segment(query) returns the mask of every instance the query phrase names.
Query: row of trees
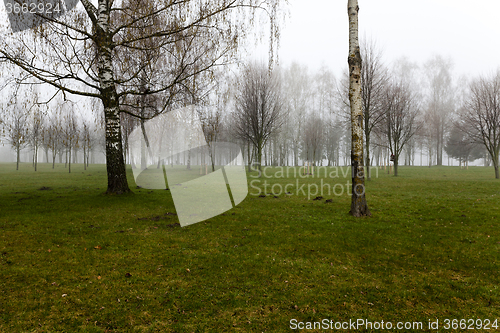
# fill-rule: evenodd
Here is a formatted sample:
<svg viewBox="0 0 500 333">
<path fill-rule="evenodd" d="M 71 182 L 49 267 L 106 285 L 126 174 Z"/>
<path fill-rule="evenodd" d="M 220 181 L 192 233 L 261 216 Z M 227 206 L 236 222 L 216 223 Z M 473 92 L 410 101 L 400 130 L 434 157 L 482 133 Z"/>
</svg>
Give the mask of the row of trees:
<svg viewBox="0 0 500 333">
<path fill-rule="evenodd" d="M 396 176 L 399 162 L 410 165 L 415 163 L 416 155 L 420 151 L 420 164 L 426 156 L 429 165 L 443 165 L 443 151 L 451 158 L 459 160 L 460 164 L 480 158 L 492 161 L 494 166 L 498 159 L 499 127 L 496 111 L 500 104 L 496 94 L 498 75 L 467 80 L 462 78 L 459 85 L 453 75 L 451 61 L 439 56 L 432 57 L 421 67 L 402 58 L 390 68 L 383 65 L 381 54 L 372 43 L 363 43 L 361 50 L 364 65 L 361 71 L 363 126 L 366 166 L 385 164 L 393 160 Z M 246 149 L 248 160 L 258 164 L 287 165 L 299 165 L 307 161 L 315 165 L 331 165 L 348 164 L 351 151 L 351 137 L 349 132 L 350 104 L 348 97 L 347 75 L 337 82 L 329 68 L 322 68 L 311 76 L 306 67 L 295 64 L 285 68 L 276 68 L 269 74 L 265 65 L 252 64 L 245 68 L 234 84 L 240 89 L 234 93 L 235 99 L 229 101 L 223 126 L 217 127 L 225 130 L 225 135 L 220 130 L 218 137 L 236 137 Z M 366 174 L 370 178 L 369 167 Z"/>
<path fill-rule="evenodd" d="M 45 163 L 51 162 L 54 169 L 57 157 L 59 157 L 59 163 L 63 163 L 64 158 L 65 167 L 71 172 L 71 163 L 77 163 L 78 152 L 82 152 L 84 169 L 89 165 L 91 153 L 103 152 L 104 137 L 103 129 L 100 123 L 95 120 L 100 118 L 86 117 L 80 116 L 75 110 L 76 106 L 71 102 L 61 102 L 55 109 L 50 109 L 45 105 L 37 104 L 37 92 L 33 92 L 30 97 L 36 96 L 34 100 L 24 95 L 24 99 L 16 98 L 2 106 L 2 115 L 0 119 L 2 126 L 1 142 L 9 145 L 16 153 L 16 167 L 18 171 L 22 150 L 29 150 L 31 154 L 31 161 L 36 172 L 41 151 L 45 157 Z M 31 100 L 32 104 L 26 103 Z"/>
<path fill-rule="evenodd" d="M 207 141 L 239 141 L 249 162 L 267 165 L 301 165 L 306 161 L 316 165 L 348 165 L 350 156 L 349 114 L 345 79 L 338 82 L 329 68 L 323 67 L 311 74 L 307 67 L 294 63 L 287 67 L 275 67 L 271 73 L 265 64 L 252 63 L 230 78 L 222 81 L 231 83 L 213 90 L 205 96 L 183 94 L 183 104 L 189 104 L 194 97 L 201 104 L 198 109 Z M 490 160 L 494 162 L 495 138 L 483 140 L 482 134 L 496 129 L 481 129 L 473 125 L 495 124 L 494 113 L 481 123 L 477 121 L 484 111 L 476 108 L 489 95 L 494 96 L 497 78 L 482 78 L 468 83 L 469 88 L 460 93 L 449 87 L 451 74 L 444 70 L 451 64 L 439 57 L 432 58 L 423 68 L 441 65 L 448 79 L 434 78 L 431 82 L 438 93 L 425 97 L 426 91 L 423 85 L 425 71 L 418 72 L 416 65 L 402 59 L 390 70 L 382 66 L 381 57 L 372 44 L 365 43 L 361 49 L 365 59 L 362 74 L 362 108 L 364 115 L 365 156 L 366 165 L 378 165 L 388 163 L 389 155 L 394 155 L 395 174 L 397 175 L 399 162 L 414 164 L 416 154 L 420 151 L 420 161 L 426 155 L 430 166 L 442 164 L 441 146 L 449 157 L 459 160 L 460 164 L 484 157 L 490 150 Z M 88 163 L 90 150 L 103 151 L 103 122 L 89 122 L 90 117 L 76 117 L 73 103 L 53 102 L 51 107 L 25 102 L 36 98 L 23 96 L 4 108 L 4 140 L 12 146 L 19 156 L 21 150 L 28 147 L 35 157 L 41 147 L 47 159 L 50 151 L 53 164 L 58 154 L 62 160 L 62 152 L 74 157 L 77 150 L 81 151 Z M 121 129 L 125 160 L 127 160 L 128 136 L 137 126 L 144 126 L 146 118 L 154 116 L 155 99 L 141 99 L 143 120 L 125 113 L 121 115 Z M 485 140 L 492 143 L 489 151 L 484 144 Z M 453 94 L 445 99 L 438 96 Z M 441 85 L 447 86 L 445 95 Z M 495 107 L 495 100 L 489 103 Z M 101 119 L 97 114 L 93 119 Z"/>
</svg>

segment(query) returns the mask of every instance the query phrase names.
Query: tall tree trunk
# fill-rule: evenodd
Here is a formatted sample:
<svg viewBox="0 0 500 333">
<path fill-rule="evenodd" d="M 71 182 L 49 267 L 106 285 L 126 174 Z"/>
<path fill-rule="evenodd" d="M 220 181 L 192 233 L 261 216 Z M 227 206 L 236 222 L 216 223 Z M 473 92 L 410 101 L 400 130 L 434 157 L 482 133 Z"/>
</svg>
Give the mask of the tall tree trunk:
<svg viewBox="0 0 500 333">
<path fill-rule="evenodd" d="M 350 78 L 349 91 L 349 95 L 351 114 L 351 133 L 352 137 L 351 144 L 352 187 L 352 197 L 350 214 L 356 217 L 371 215 L 367 205 L 365 194 L 364 164 L 363 161 L 363 116 L 361 104 L 361 86 L 360 81 L 361 75 L 361 59 L 358 36 L 358 14 L 359 8 L 357 0 L 348 0 L 349 32 L 349 54 L 348 59 Z"/>
<path fill-rule="evenodd" d="M 124 161 L 120 121 L 119 103 L 114 78 L 112 58 L 112 42 L 109 30 L 110 13 L 105 3 L 100 4 L 98 10 L 98 19 L 96 29 L 96 40 L 98 56 L 98 73 L 104 109 L 105 125 L 106 157 L 106 161 L 108 184 L 106 194 L 121 194 L 130 192 L 126 176 L 126 170 Z"/>
</svg>

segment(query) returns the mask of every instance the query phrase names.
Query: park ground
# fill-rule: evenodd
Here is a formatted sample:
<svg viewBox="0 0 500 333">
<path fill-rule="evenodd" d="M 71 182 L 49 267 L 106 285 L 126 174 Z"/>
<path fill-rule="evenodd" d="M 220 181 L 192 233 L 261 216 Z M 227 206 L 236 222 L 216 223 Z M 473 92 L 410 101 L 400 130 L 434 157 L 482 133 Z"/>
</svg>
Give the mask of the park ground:
<svg viewBox="0 0 500 333">
<path fill-rule="evenodd" d="M 61 165 L 40 165 L 36 174 L 28 163 L 16 173 L 14 164 L 1 164 L 0 172 L 0 332 L 290 332 L 292 322 L 317 322 L 326 319 L 338 322 L 361 319 L 377 322 L 423 322 L 423 331 L 429 331 L 428 322 L 438 320 L 442 332 L 446 320 L 492 321 L 500 320 L 500 184 L 491 168 L 477 167 L 462 170 L 457 167 L 400 167 L 400 176 L 394 177 L 381 170 L 367 185 L 367 199 L 373 217 L 356 219 L 349 215 L 350 198 L 347 193 L 340 195 L 303 195 L 290 186 L 287 192 L 258 196 L 255 187 L 240 205 L 214 218 L 183 228 L 179 227 L 170 191 L 137 188 L 129 169 L 129 182 L 134 194 L 119 196 L 105 196 L 106 174 L 104 165 L 91 165 L 85 172 L 82 165 L 73 165 L 71 174 Z M 282 177 L 268 168 L 269 184 L 320 184 L 324 182 L 345 184 L 351 176 L 301 178 L 294 173 Z M 253 182 L 254 186 L 263 188 L 263 182 Z M 477 325 L 467 331 L 480 331 Z"/>
</svg>

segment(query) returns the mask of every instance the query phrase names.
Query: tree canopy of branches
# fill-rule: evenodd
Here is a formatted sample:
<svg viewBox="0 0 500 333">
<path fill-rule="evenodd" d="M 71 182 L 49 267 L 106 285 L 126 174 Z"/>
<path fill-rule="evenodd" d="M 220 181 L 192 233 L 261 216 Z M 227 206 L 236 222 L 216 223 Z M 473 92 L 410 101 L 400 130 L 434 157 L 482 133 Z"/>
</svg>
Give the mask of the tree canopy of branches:
<svg viewBox="0 0 500 333">
<path fill-rule="evenodd" d="M 258 167 L 261 171 L 262 155 L 262 149 L 270 137 L 277 132 L 283 121 L 283 117 L 281 115 L 283 107 L 279 77 L 276 72 L 269 72 L 267 66 L 260 64 L 251 64 L 245 69 L 241 78 L 240 90 L 237 94 L 236 108 L 233 121 L 235 136 L 244 141 L 252 144 L 256 153 Z"/>
</svg>

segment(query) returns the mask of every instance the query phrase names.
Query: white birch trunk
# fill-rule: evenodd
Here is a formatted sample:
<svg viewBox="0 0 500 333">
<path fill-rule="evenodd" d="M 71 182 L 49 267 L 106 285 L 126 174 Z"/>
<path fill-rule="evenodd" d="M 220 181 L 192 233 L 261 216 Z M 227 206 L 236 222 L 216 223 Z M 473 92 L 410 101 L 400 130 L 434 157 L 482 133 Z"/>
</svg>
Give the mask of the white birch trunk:
<svg viewBox="0 0 500 333">
<path fill-rule="evenodd" d="M 351 115 L 351 132 L 352 136 L 351 147 L 352 187 L 351 214 L 356 217 L 371 215 L 366 202 L 365 193 L 365 184 L 363 162 L 363 115 L 362 111 L 361 78 L 361 59 L 358 34 L 358 13 L 359 9 L 357 0 L 348 0 L 349 32 L 349 54 L 348 58 L 350 83 L 349 84 L 349 96 Z"/>
<path fill-rule="evenodd" d="M 120 194 L 130 192 L 126 176 L 125 161 L 124 163 L 120 121 L 120 115 L 118 99 L 114 77 L 112 57 L 112 38 L 109 32 L 110 10 L 110 5 L 108 0 L 99 0 L 97 11 L 96 32 L 97 37 L 96 40 L 98 55 L 98 71 L 103 104 L 104 108 L 106 134 L 106 161 L 108 180 L 108 187 L 106 193 L 111 194 Z"/>
</svg>

